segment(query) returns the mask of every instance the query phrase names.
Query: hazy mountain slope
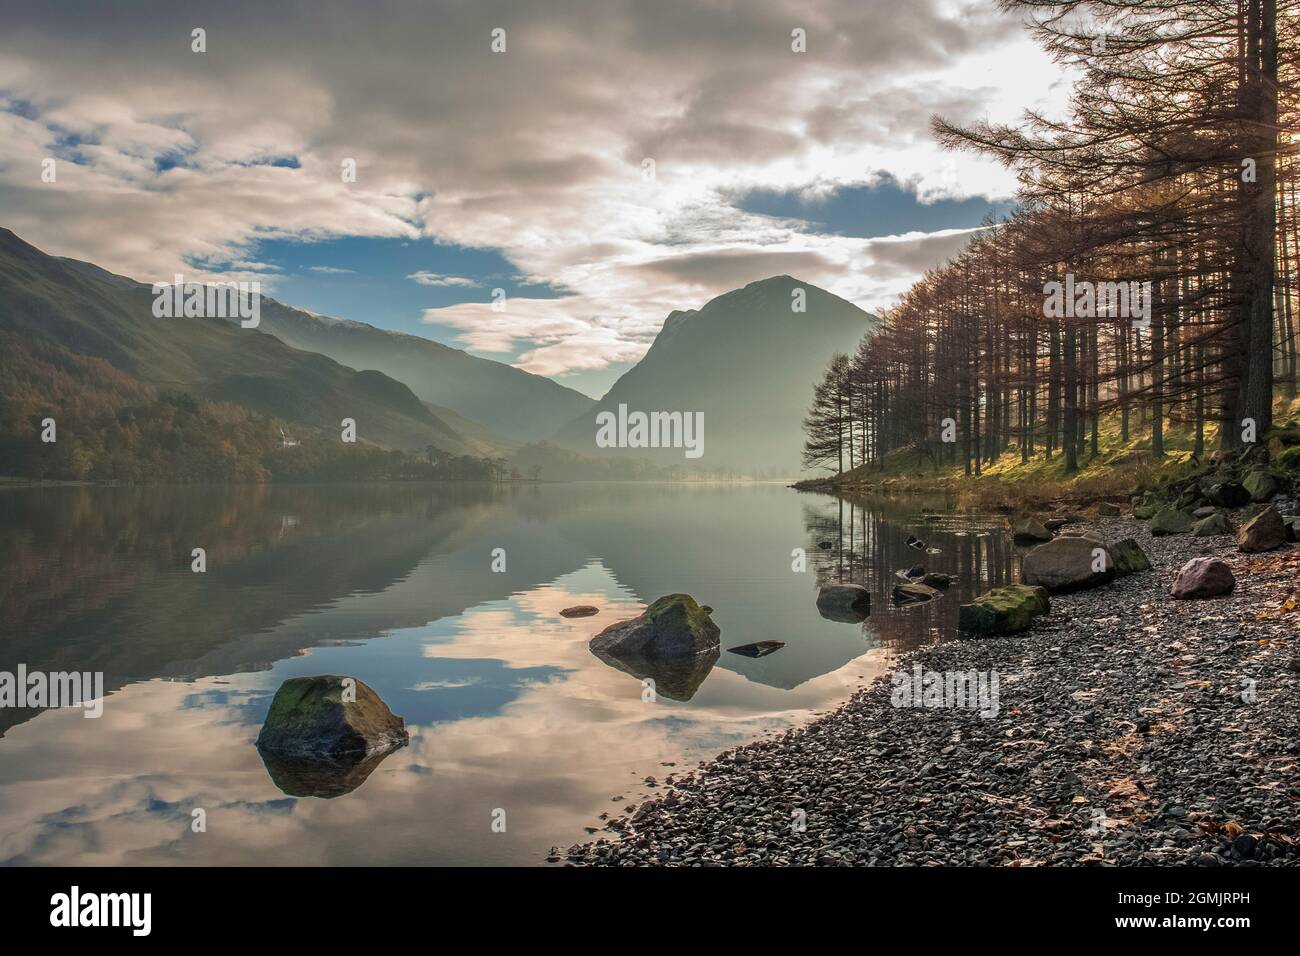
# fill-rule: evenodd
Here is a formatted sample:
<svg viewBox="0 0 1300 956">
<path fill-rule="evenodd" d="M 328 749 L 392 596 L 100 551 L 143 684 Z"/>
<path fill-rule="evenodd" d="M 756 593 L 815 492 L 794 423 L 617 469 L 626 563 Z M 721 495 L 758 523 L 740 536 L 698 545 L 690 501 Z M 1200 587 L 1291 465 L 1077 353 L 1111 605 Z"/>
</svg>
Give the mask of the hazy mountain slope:
<svg viewBox="0 0 1300 956">
<path fill-rule="evenodd" d="M 502 363 L 480 358 L 425 338 L 383 330 L 364 323 L 321 317 L 277 303 L 263 301 L 261 329 L 294 347 L 325 355 L 356 369 L 376 369 L 408 385 L 425 402 L 449 408 L 506 439 L 521 442 L 544 439 L 593 405 L 592 399 L 551 380 Z"/>
<path fill-rule="evenodd" d="M 744 472 L 791 475 L 798 471 L 803 438 L 801 424 L 814 389 L 833 353 L 855 351 L 863 335 L 877 328 L 879 319 L 835 295 L 786 275 L 755 282 L 713 299 L 698 311 L 672 312 L 642 361 L 623 375 L 595 407 L 574 420 L 557 435 L 556 442 L 586 454 L 612 454 L 649 457 L 659 464 L 678 463 L 685 469 L 732 469 Z M 607 450 L 596 447 L 596 413 L 605 410 L 616 411 L 621 402 L 631 411 L 703 412 L 704 418 L 703 456 L 693 460 L 684 457 L 682 450 L 626 449 Z M 792 290 L 806 289 L 806 312 L 792 312 Z"/>
<path fill-rule="evenodd" d="M 392 448 L 422 449 L 431 444 L 456 455 L 476 453 L 477 443 L 468 442 L 432 412 L 406 386 L 377 371 L 355 371 L 327 357 L 293 348 L 275 338 L 221 319 L 197 318 L 160 319 L 152 315 L 153 295 L 150 286 L 108 273 L 92 265 L 50 256 L 0 228 L 0 333 L 11 333 L 22 341 L 105 361 L 134 381 L 159 388 L 187 391 L 196 396 L 232 402 L 287 421 L 338 434 L 342 418 L 356 419 L 358 440 Z M 61 387 L 57 377 L 29 383 L 32 387 L 56 391 Z"/>
</svg>

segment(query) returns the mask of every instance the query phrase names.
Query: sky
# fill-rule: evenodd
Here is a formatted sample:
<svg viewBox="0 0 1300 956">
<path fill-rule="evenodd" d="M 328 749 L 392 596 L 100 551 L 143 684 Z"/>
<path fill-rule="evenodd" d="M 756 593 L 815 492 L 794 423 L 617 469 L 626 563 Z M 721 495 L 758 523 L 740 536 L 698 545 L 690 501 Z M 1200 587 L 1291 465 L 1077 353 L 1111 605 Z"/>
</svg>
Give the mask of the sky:
<svg viewBox="0 0 1300 956">
<path fill-rule="evenodd" d="M 0 223 L 49 253 L 83 259 L 144 282 L 227 278 L 261 281 L 263 291 L 299 308 L 421 335 L 546 376 L 597 397 L 643 354 L 671 310 L 699 308 L 716 295 L 772 275 L 791 274 L 875 312 L 887 307 L 926 270 L 956 253 L 985 218 L 1011 209 L 1014 177 L 988 158 L 939 150 L 930 133 L 930 118 L 1016 120 L 1027 109 L 1059 114 L 1069 94 L 1069 79 L 992 0 L 621 0 L 385 2 L 51 3 L 0 2 Z"/>
</svg>

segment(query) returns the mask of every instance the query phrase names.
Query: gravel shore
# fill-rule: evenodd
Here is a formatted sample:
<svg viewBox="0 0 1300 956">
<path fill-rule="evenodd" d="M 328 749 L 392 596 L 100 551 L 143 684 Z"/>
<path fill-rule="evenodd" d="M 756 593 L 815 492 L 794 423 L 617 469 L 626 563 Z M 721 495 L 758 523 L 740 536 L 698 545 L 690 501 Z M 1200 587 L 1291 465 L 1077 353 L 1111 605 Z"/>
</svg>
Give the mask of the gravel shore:
<svg viewBox="0 0 1300 956">
<path fill-rule="evenodd" d="M 893 706 L 890 675 L 857 693 L 835 712 L 782 735 L 730 750 L 694 772 L 672 778 L 665 794 L 608 825 L 614 836 L 556 853 L 573 865 L 1298 865 L 1300 859 L 1300 674 L 1296 668 L 1300 614 L 1280 607 L 1300 586 L 1300 552 L 1294 544 L 1264 555 L 1238 554 L 1233 538 L 1151 537 L 1144 523 L 1113 517 L 1091 525 L 1113 538 L 1133 536 L 1148 553 L 1154 568 L 1096 589 L 1051 598 L 1051 612 L 1016 637 L 952 639 L 899 658 L 896 670 L 997 672 L 999 711 L 987 719 L 973 709 Z M 1206 554 L 1221 557 L 1234 567 L 1237 589 L 1226 598 L 1175 602 L 1167 592 L 1174 572 L 1188 559 Z"/>
</svg>

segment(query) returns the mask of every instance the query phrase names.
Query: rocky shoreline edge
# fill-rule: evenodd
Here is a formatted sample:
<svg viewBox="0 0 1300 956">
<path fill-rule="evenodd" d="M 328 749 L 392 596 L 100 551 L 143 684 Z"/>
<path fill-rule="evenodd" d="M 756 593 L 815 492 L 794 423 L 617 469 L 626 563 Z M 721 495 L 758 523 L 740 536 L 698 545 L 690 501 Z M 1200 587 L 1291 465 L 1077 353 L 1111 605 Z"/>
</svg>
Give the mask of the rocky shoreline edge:
<svg viewBox="0 0 1300 956">
<path fill-rule="evenodd" d="M 901 656 L 887 674 L 826 715 L 784 733 L 729 750 L 695 771 L 667 778 L 663 795 L 606 824 L 612 836 L 552 852 L 549 861 L 571 865 L 1176 865 L 1300 865 L 1300 663 L 1300 612 L 1285 604 L 1300 584 L 1300 552 L 1294 544 L 1266 554 L 1239 554 L 1233 537 L 1152 536 L 1145 522 L 1113 517 L 1089 525 L 1110 539 L 1133 537 L 1154 566 L 1095 589 L 1051 596 L 1051 610 L 1015 636 L 954 639 Z M 930 672 L 995 676 L 997 707 L 989 717 L 972 707 L 917 706 L 921 698 L 897 693 L 898 677 Z M 1174 600 L 1168 592 L 1174 575 L 1189 559 L 1217 557 L 1231 565 L 1238 583 L 1230 595 L 1206 600 Z"/>
</svg>

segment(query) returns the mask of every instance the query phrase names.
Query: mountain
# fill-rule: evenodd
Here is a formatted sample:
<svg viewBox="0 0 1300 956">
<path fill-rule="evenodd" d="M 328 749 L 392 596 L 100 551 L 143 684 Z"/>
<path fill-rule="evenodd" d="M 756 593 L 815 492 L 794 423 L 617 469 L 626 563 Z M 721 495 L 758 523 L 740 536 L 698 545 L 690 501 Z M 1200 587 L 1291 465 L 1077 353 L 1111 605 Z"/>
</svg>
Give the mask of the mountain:
<svg viewBox="0 0 1300 956">
<path fill-rule="evenodd" d="M 480 358 L 422 337 L 380 329 L 361 322 L 319 316 L 264 300 L 259 328 L 293 347 L 325 355 L 353 368 L 377 370 L 407 385 L 422 401 L 447 408 L 487 429 L 486 437 L 496 435 L 513 445 L 546 438 L 593 405 L 593 399 L 546 378 L 502 363 Z"/>
<path fill-rule="evenodd" d="M 113 274 L 91 264 L 50 256 L 0 227 L 0 404 L 7 429 L 24 430 L 26 421 L 13 421 L 16 416 L 60 410 L 89 422 L 88 415 L 136 399 L 147 402 L 163 391 L 185 393 L 195 398 L 228 403 L 338 438 L 342 418 L 356 420 L 358 441 L 386 448 L 423 450 L 431 445 L 453 455 L 480 454 L 480 444 L 463 436 L 434 413 L 407 386 L 378 371 L 355 369 L 220 318 L 156 318 L 152 286 Z"/>
<path fill-rule="evenodd" d="M 699 310 L 671 312 L 647 354 L 612 386 L 593 408 L 578 416 L 557 434 L 555 442 L 586 455 L 646 456 L 658 464 L 678 464 L 686 471 L 694 469 L 788 476 L 798 473 L 803 439 L 801 423 L 829 360 L 837 352 L 853 353 L 864 335 L 878 328 L 879 318 L 828 292 L 784 274 L 756 282 L 714 298 Z M 703 413 L 703 453 L 697 458 L 686 458 L 683 449 L 605 448 L 597 447 L 598 414 L 608 411 L 616 415 L 621 404 L 630 412 Z M 804 289 L 806 311 L 793 311 L 794 291 Z"/>
</svg>

